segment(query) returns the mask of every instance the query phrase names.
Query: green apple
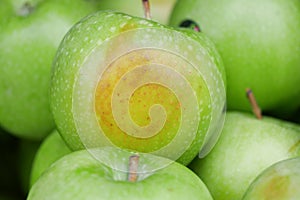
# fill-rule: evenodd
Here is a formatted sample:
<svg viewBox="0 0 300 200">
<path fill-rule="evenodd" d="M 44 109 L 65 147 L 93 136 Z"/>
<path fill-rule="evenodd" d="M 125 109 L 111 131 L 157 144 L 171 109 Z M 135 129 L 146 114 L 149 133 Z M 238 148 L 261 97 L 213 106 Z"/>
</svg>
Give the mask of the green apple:
<svg viewBox="0 0 300 200">
<path fill-rule="evenodd" d="M 173 26 L 178 26 L 186 20 L 193 20 L 200 26 L 202 31 L 212 39 L 216 46 L 224 62 L 227 79 L 227 87 L 228 109 L 250 111 L 251 109 L 248 102 L 244 97 L 245 88 L 250 87 L 255 93 L 258 102 L 263 111 L 277 116 L 286 115 L 300 106 L 300 88 L 296 87 L 300 82 L 300 6 L 300 0 L 254 0 L 250 1 L 246 0 L 231 0 L 227 1 L 209 0 L 178 0 L 171 15 L 170 24 Z"/>
<path fill-rule="evenodd" d="M 85 150 L 70 153 L 54 163 L 37 181 L 32 187 L 29 193 L 27 200 L 35 200 L 46 199 L 51 200 L 62 199 L 66 200 L 77 199 L 108 199 L 112 200 L 117 199 L 161 199 L 165 200 L 184 199 L 191 199 L 212 200 L 211 195 L 201 180 L 191 171 L 187 167 L 175 162 L 165 168 L 153 172 L 149 174 L 143 174 L 144 167 L 150 167 L 158 162 L 165 162 L 166 159 L 157 157 L 147 157 L 151 154 L 140 156 L 137 173 L 139 177 L 136 182 L 131 182 L 127 180 L 127 174 L 120 171 L 117 171 L 104 165 L 97 160 L 86 150 Z M 125 167 L 123 159 L 127 159 L 128 154 L 121 151 L 107 151 L 102 149 L 96 151 L 103 156 L 112 157 L 116 165 L 121 165 Z"/>
<path fill-rule="evenodd" d="M 125 0 L 127 1 L 121 0 L 102 0 L 100 1 L 99 2 L 99 9 L 113 10 L 123 12 L 127 14 L 134 15 L 134 16 L 143 17 L 144 15 L 142 1 L 140 0 Z M 163 24 L 167 24 L 169 20 L 170 15 L 176 0 L 150 0 L 151 11 L 151 15 L 152 19 Z"/>
<path fill-rule="evenodd" d="M 75 22 L 90 13 L 96 10 L 93 3 L 89 3 L 83 0 L 30 0 L 26 1 L 22 0 L 18 1 L 14 0 L 6 1 L 0 3 L 6 3 L 3 9 L 10 8 L 10 12 L 6 11 L 10 16 L 0 20 L 0 25 L 1 29 L 0 36 L 0 91 L 1 95 L 0 104 L 0 124 L 9 132 L 19 137 L 33 139 L 40 139 L 49 133 L 54 129 L 54 121 L 50 110 L 49 99 L 49 91 L 51 72 L 51 66 L 57 48 L 64 35 Z M 1 13 L 0 16 L 5 15 Z"/>
<path fill-rule="evenodd" d="M 201 151 L 204 156 L 214 145 L 224 121 L 225 93 L 225 77 L 222 62 L 213 44 L 203 35 L 192 30 L 174 29 L 149 20 L 111 11 L 101 11 L 90 15 L 79 22 L 69 31 L 60 45 L 54 62 L 50 93 L 51 107 L 58 130 L 72 150 L 111 146 L 143 153 L 150 153 L 161 156 L 187 164 Z"/>
<path fill-rule="evenodd" d="M 269 167 L 260 174 L 251 184 L 249 188 L 245 194 L 242 200 L 258 200 L 262 199 L 267 200 L 284 200 L 282 199 L 291 200 L 296 200 L 300 198 L 300 193 L 299 189 L 300 181 L 300 157 L 296 157 L 298 158 L 293 158 L 281 161 L 276 163 Z"/>
<path fill-rule="evenodd" d="M 195 158 L 190 167 L 203 181 L 206 184 L 215 200 L 241 199 L 251 182 L 266 168 L 278 161 L 298 156 L 300 156 L 300 128 L 298 125 L 277 119 L 268 117 L 264 117 L 260 121 L 249 113 L 235 112 L 227 112 L 224 127 L 217 143 L 211 152 L 203 159 Z"/>
<path fill-rule="evenodd" d="M 65 155 L 71 153 L 71 151 L 65 143 L 59 134 L 55 129 L 51 134 L 46 137 L 40 146 L 35 155 L 32 166 L 30 174 L 30 188 L 46 169 L 50 167 L 51 164 Z"/>
</svg>

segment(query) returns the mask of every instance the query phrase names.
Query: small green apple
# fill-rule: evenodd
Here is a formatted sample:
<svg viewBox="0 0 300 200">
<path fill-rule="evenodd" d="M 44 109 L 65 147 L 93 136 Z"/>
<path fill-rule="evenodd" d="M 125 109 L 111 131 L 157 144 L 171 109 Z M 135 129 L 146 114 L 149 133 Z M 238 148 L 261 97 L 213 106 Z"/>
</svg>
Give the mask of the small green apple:
<svg viewBox="0 0 300 200">
<path fill-rule="evenodd" d="M 149 20 L 111 11 L 101 11 L 90 15 L 79 22 L 69 31 L 60 45 L 54 62 L 51 89 L 51 106 L 58 130 L 66 142 L 73 150 L 98 147 L 113 146 L 134 151 L 158 155 L 187 164 L 201 151 L 204 156 L 214 145 L 224 121 L 225 93 L 225 76 L 223 66 L 219 56 L 213 44 L 203 35 L 192 30 L 174 29 Z"/>
<path fill-rule="evenodd" d="M 295 124 L 269 117 L 264 117 L 260 121 L 249 113 L 233 112 L 227 112 L 224 127 L 217 143 L 209 154 L 203 159 L 196 158 L 191 164 L 190 168 L 195 171 L 207 186 L 215 200 L 241 199 L 250 184 L 259 173 L 274 163 L 284 159 L 300 156 L 300 127 Z"/>
<path fill-rule="evenodd" d="M 81 199 L 88 199 L 92 200 L 97 199 L 108 199 L 112 200 L 117 199 L 140 199 L 138 200 L 147 199 L 166 200 L 183 199 L 212 200 L 211 195 L 201 180 L 191 171 L 187 167 L 175 162 L 165 168 L 155 171 L 150 174 L 142 174 L 144 168 L 150 167 L 158 162 L 165 162 L 166 158 L 152 157 L 147 157 L 151 154 L 140 156 L 137 173 L 139 177 L 136 182 L 131 182 L 127 180 L 127 174 L 108 167 L 102 164 L 97 160 L 86 150 L 79 151 L 70 153 L 54 163 L 37 181 L 32 187 L 29 193 L 27 200 L 37 200 L 44 199 L 53 200 L 62 199 L 66 200 Z M 112 158 L 116 165 L 121 165 L 127 168 L 124 164 L 123 159 L 127 159 L 128 154 L 123 151 L 109 151 L 96 149 L 96 151 L 103 156 L 107 156 Z"/>
<path fill-rule="evenodd" d="M 263 199 L 266 200 L 295 200 L 300 199 L 300 192 L 299 188 L 300 182 L 300 157 L 296 157 L 278 162 L 272 165 L 265 170 L 253 181 L 242 199 L 245 200 L 259 200 Z"/>
<path fill-rule="evenodd" d="M 94 4 L 81 0 L 50 0 L 46 1 L 42 0 L 23 0 L 17 1 L 13 0 L 1 2 L 1 4 L 7 5 L 2 10 L 7 10 L 6 13 L 0 14 L 0 16 L 5 15 L 5 18 L 0 20 L 0 67 L 0 92 L 1 96 L 0 103 L 0 124 L 9 132 L 19 137 L 33 139 L 40 139 L 51 132 L 54 128 L 54 121 L 50 110 L 49 99 L 49 88 L 51 73 L 51 65 L 57 48 L 64 35 L 73 24 L 79 19 L 96 10 Z"/>
<path fill-rule="evenodd" d="M 51 134 L 46 137 L 40 146 L 35 155 L 32 166 L 30 174 L 30 188 L 46 169 L 50 167 L 51 164 L 65 155 L 70 153 L 71 151 L 65 143 L 59 134 L 55 129 Z"/>
<path fill-rule="evenodd" d="M 278 116 L 286 115 L 300 106 L 300 88 L 296 87 L 300 82 L 300 1 L 298 0 L 231 0 L 227 1 L 211 0 L 178 0 L 171 15 L 170 24 L 177 27 L 186 20 L 193 20 L 198 23 L 202 30 L 215 44 L 224 62 L 227 79 L 227 87 L 228 109 L 235 109 L 246 111 L 252 110 L 244 96 L 244 92 L 245 88 L 250 87 L 255 93 L 259 104 L 263 111 Z"/>
<path fill-rule="evenodd" d="M 101 0 L 99 3 L 99 9 L 112 10 L 123 12 L 127 14 L 135 16 L 142 17 L 144 16 L 143 7 L 141 1 L 142 0 L 125 0 L 127 1 L 121 0 Z M 150 2 L 152 19 L 158 22 L 163 24 L 167 24 L 169 20 L 170 15 L 176 0 L 151 0 Z"/>
</svg>

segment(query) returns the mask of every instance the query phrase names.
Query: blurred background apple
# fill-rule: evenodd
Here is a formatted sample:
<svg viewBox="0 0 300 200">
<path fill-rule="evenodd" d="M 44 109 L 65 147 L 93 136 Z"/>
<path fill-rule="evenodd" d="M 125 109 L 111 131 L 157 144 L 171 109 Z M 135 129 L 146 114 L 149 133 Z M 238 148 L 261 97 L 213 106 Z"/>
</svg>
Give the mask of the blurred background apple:
<svg viewBox="0 0 300 200">
<path fill-rule="evenodd" d="M 52 131 L 55 126 L 50 109 L 49 100 L 49 88 L 52 62 L 57 48 L 64 35 L 73 24 L 86 15 L 98 9 L 93 2 L 82 0 L 34 0 L 22 1 L 6 0 L 0 2 L 5 8 L 0 8 L 6 12 L 1 14 L 0 27 L 1 27 L 0 36 L 0 92 L 1 96 L 0 101 L 0 123 L 5 130 L 19 137 L 30 139 L 40 140 Z M 5 16 L 2 20 L 2 15 Z"/>
<path fill-rule="evenodd" d="M 258 103 L 264 112 L 281 118 L 285 118 L 292 114 L 300 105 L 300 89 L 298 86 L 300 81 L 300 1 L 298 0 L 229 0 L 225 1 L 213 0 L 178 0 L 175 6 L 170 20 L 170 24 L 177 27 L 187 20 L 193 20 L 199 25 L 202 31 L 216 44 L 217 48 L 221 55 L 225 65 L 227 80 L 227 88 L 228 110 L 235 110 L 250 111 L 251 107 L 244 97 L 245 88 L 251 87 L 255 94 Z"/>
<path fill-rule="evenodd" d="M 300 126 L 292 123 L 264 116 L 262 119 L 256 119 L 252 114 L 239 112 L 232 112 L 227 112 L 224 127 L 217 143 L 211 152 L 204 159 L 195 158 L 189 167 L 202 179 L 209 189 L 212 195 L 215 200 L 241 199 L 251 182 L 265 169 L 271 165 L 281 160 L 290 158 L 300 156 Z"/>
</svg>

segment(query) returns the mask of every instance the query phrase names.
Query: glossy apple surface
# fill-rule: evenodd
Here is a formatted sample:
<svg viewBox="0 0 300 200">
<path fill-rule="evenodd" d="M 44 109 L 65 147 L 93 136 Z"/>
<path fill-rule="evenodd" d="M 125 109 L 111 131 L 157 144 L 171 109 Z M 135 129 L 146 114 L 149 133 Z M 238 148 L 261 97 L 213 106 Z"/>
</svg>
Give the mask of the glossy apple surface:
<svg viewBox="0 0 300 200">
<path fill-rule="evenodd" d="M 198 23 L 202 31 L 212 39 L 221 55 L 226 70 L 227 84 L 228 109 L 251 111 L 251 107 L 244 96 L 244 92 L 246 88 L 252 88 L 258 102 L 263 111 L 279 116 L 286 115 L 300 106 L 300 88 L 296 87 L 300 82 L 300 16 L 300 1 L 296 0 L 289 0 L 285 1 L 279 0 L 231 0 L 227 1 L 209 0 L 179 0 L 175 6 L 171 17 L 170 24 L 177 27 L 185 20 L 193 20 Z"/>
<path fill-rule="evenodd" d="M 110 146 L 163 156 L 187 164 L 201 151 L 204 155 L 211 149 L 217 139 L 224 120 L 225 94 L 225 77 L 222 63 L 214 46 L 203 34 L 190 30 L 177 30 L 143 18 L 139 18 L 116 12 L 102 11 L 88 16 L 75 25 L 67 34 L 59 47 L 54 64 L 51 88 L 51 107 L 59 132 L 70 147 L 74 150 L 78 149 Z"/>
<path fill-rule="evenodd" d="M 243 195 L 253 180 L 265 169 L 276 162 L 286 159 L 299 156 L 300 154 L 300 128 L 298 125 L 272 118 L 264 117 L 260 121 L 249 113 L 231 112 L 227 112 L 224 127 L 217 143 L 211 152 L 203 159 L 196 158 L 190 165 L 191 169 L 195 171 L 207 186 L 215 200 L 241 199 Z"/>
<path fill-rule="evenodd" d="M 8 1 L 6 0 L 0 3 L 4 5 L 2 9 L 6 11 L 5 18 L 0 20 L 0 67 L 0 92 L 1 96 L 0 103 L 0 124 L 9 132 L 19 137 L 39 140 L 51 132 L 54 128 L 54 121 L 50 111 L 49 98 L 49 91 L 51 72 L 51 67 L 55 54 L 57 48 L 64 35 L 75 22 L 90 13 L 96 10 L 94 4 L 88 3 L 82 0 L 53 0 L 45 1 L 41 0 L 35 1 Z"/>
<path fill-rule="evenodd" d="M 154 172 L 150 174 L 139 174 L 140 179 L 135 182 L 131 182 L 127 181 L 127 174 L 112 169 L 102 164 L 97 160 L 86 150 L 82 150 L 67 155 L 53 164 L 37 181 L 32 187 L 27 199 L 29 200 L 52 199 L 62 199 L 66 200 L 77 199 L 129 199 L 160 199 L 164 200 L 185 199 L 195 199 L 212 200 L 212 197 L 204 184 L 196 175 L 183 165 L 177 163 L 173 163 L 166 168 Z M 99 154 L 110 156 L 115 161 L 115 165 L 121 165 L 126 168 L 129 166 L 124 166 L 124 161 L 121 159 L 128 159 L 127 154 L 122 152 L 116 152 L 97 150 Z M 165 159 L 156 157 L 154 158 L 141 157 L 139 164 L 139 173 L 143 170 L 142 167 L 148 167 L 158 162 L 164 162 Z"/>
</svg>

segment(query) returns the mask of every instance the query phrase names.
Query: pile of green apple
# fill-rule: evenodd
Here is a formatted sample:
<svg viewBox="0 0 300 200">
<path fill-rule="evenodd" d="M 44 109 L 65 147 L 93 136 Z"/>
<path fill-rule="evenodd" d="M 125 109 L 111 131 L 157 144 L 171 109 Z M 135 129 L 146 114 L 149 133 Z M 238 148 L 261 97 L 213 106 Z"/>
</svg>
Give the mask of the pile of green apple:
<svg viewBox="0 0 300 200">
<path fill-rule="evenodd" d="M 300 1 L 296 0 L 231 0 L 222 2 L 215 0 L 165 0 L 161 1 L 133 0 L 0 0 L 0 143 L 4 153 L 1 177 L 0 199 L 26 199 L 30 200 L 53 199 L 176 199 L 221 200 L 300 199 L 298 188 L 300 181 L 300 87 L 300 27 Z"/>
</svg>

